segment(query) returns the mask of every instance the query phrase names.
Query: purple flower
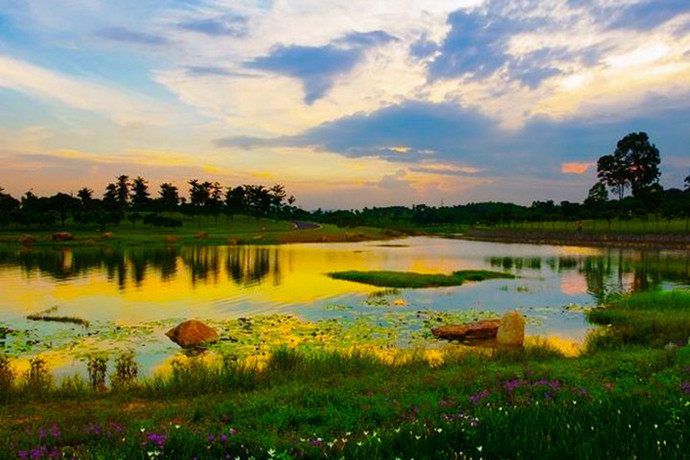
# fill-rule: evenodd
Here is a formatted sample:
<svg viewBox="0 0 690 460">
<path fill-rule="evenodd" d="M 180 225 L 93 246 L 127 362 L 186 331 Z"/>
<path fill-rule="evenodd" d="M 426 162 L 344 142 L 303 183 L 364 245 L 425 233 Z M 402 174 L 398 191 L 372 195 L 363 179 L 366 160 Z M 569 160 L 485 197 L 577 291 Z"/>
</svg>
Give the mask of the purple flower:
<svg viewBox="0 0 690 460">
<path fill-rule="evenodd" d="M 526 380 L 520 379 L 511 379 L 513 380 L 506 381 L 505 384 L 506 389 L 508 393 L 512 393 L 516 388 L 526 385 L 528 383 Z"/>
<path fill-rule="evenodd" d="M 475 405 L 477 405 L 479 401 L 491 395 L 490 391 L 486 389 L 483 390 L 469 397 L 470 401 Z"/>
<path fill-rule="evenodd" d="M 47 437 L 46 432 L 44 428 L 42 427 L 40 428 L 39 429 L 39 439 L 43 440 L 44 439 Z"/>
<path fill-rule="evenodd" d="M 220 439 L 221 442 L 226 442 L 228 439 L 227 435 L 223 434 L 221 434 L 219 439 Z"/>
<path fill-rule="evenodd" d="M 551 388 L 554 391 L 558 390 L 561 386 L 561 382 L 557 380 L 550 380 L 548 384 Z"/>
<path fill-rule="evenodd" d="M 549 381 L 545 379 L 541 379 L 532 383 L 533 386 L 547 386 L 549 383 Z"/>
<path fill-rule="evenodd" d="M 27 455 L 28 455 L 26 450 L 21 450 L 23 451 L 19 451 L 18 455 L 20 459 L 27 459 Z"/>
<path fill-rule="evenodd" d="M 685 382 L 679 385 L 679 389 L 683 390 L 685 394 L 690 394 L 690 382 Z"/>
<path fill-rule="evenodd" d="M 229 430 L 229 434 L 232 436 L 234 436 L 236 434 L 236 430 L 235 429 L 231 427 Z"/>
<path fill-rule="evenodd" d="M 155 443 L 158 448 L 164 449 L 167 438 L 168 437 L 164 434 L 158 434 L 152 433 L 147 435 L 148 442 L 149 441 Z"/>
<path fill-rule="evenodd" d="M 61 432 L 58 426 L 54 423 L 53 423 L 51 427 L 50 432 L 51 436 L 56 440 L 60 438 L 61 434 Z"/>
<path fill-rule="evenodd" d="M 215 439 L 215 438 L 214 434 L 209 434 L 207 439 L 209 442 L 213 442 Z"/>
<path fill-rule="evenodd" d="M 316 446 L 321 446 L 322 442 L 320 439 L 315 439 L 317 440 L 312 440 L 311 439 L 310 444 Z"/>
</svg>

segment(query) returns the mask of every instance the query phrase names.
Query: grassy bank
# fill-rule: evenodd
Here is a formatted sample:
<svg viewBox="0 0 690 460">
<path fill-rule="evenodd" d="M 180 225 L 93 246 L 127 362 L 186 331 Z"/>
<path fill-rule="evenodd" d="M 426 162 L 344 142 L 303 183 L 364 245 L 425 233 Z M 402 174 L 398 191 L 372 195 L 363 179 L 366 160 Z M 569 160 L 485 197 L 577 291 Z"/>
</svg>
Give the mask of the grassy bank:
<svg viewBox="0 0 690 460">
<path fill-rule="evenodd" d="M 587 313 L 588 318 L 592 323 L 608 326 L 608 328 L 590 337 L 591 345 L 600 348 L 615 348 L 627 345 L 639 345 L 657 347 L 662 347 L 671 343 L 677 346 L 686 346 L 690 337 L 690 291 L 672 291 L 670 292 L 650 292 L 629 296 L 625 295 L 612 299 L 603 306 Z"/>
<path fill-rule="evenodd" d="M 241 216 L 228 216 L 222 215 L 217 218 L 205 216 L 188 216 L 174 213 L 171 217 L 182 221 L 182 226 L 177 228 L 165 228 L 124 220 L 119 224 L 109 226 L 106 232 L 97 231 L 96 227 L 73 224 L 68 222 L 67 226 L 47 229 L 27 228 L 0 229 L 0 242 L 12 245 L 20 245 L 20 236 L 29 235 L 35 239 L 29 246 L 55 246 L 174 245 L 200 244 L 206 245 L 245 244 L 276 244 L 310 242 L 339 242 L 390 239 L 401 235 L 399 233 L 376 228 L 366 228 L 342 229 L 334 225 L 324 225 L 317 228 L 295 229 L 293 224 L 287 221 Z M 56 242 L 50 237 L 56 232 L 68 232 L 74 235 L 74 240 Z"/>
<path fill-rule="evenodd" d="M 521 351 L 508 351 L 491 354 L 447 353 L 442 363 L 432 366 L 418 354 L 396 364 L 384 364 L 371 354 L 306 354 L 286 349 L 277 349 L 265 367 L 257 368 L 230 361 L 213 366 L 194 359 L 175 367 L 171 374 L 146 381 L 137 381 L 106 390 L 93 389 L 88 382 L 74 378 L 55 385 L 37 376 L 12 387 L 8 403 L 0 407 L 0 458 L 21 458 L 23 452 L 36 454 L 35 458 L 49 458 L 49 454 L 78 458 L 236 458 L 474 458 L 682 458 L 690 444 L 685 428 L 690 419 L 689 376 L 690 354 L 683 350 L 673 353 L 636 347 L 566 359 L 547 347 L 533 346 Z"/>
<path fill-rule="evenodd" d="M 381 271 L 348 271 L 328 273 L 331 278 L 361 283 L 379 287 L 394 288 L 422 288 L 439 287 L 458 286 L 470 281 L 482 281 L 492 279 L 513 279 L 514 275 L 507 273 L 479 270 L 466 270 L 464 271 L 456 271 L 449 275 L 441 274 L 426 274 L 411 272 Z"/>
<path fill-rule="evenodd" d="M 379 353 L 354 349 L 339 352 L 301 348 L 274 347 L 266 361 L 241 361 L 231 354 L 212 362 L 202 355 L 179 360 L 170 372 L 151 379 L 137 378 L 136 365 L 126 354 L 118 359 L 110 377 L 96 356 L 89 363 L 90 379 L 75 377 L 56 382 L 38 360 L 24 376 L 13 375 L 8 360 L 0 360 L 0 458 L 140 458 L 257 459 L 286 458 L 425 459 L 452 458 L 684 458 L 690 445 L 690 345 L 664 349 L 666 342 L 690 334 L 690 293 L 683 291 L 659 292 L 612 298 L 602 307 L 588 313 L 591 320 L 611 325 L 592 338 L 581 356 L 568 359 L 545 343 L 528 344 L 522 349 L 471 349 L 450 345 L 441 350 L 384 351 L 393 358 L 384 360 Z"/>
</svg>

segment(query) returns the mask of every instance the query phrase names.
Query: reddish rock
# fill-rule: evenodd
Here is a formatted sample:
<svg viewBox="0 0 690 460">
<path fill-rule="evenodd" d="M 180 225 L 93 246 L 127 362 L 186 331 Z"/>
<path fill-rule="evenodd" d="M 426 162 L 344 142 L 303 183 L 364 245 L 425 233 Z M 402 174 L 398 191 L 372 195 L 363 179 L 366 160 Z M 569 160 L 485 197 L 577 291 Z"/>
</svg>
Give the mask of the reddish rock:
<svg viewBox="0 0 690 460">
<path fill-rule="evenodd" d="M 206 344 L 217 342 L 219 336 L 216 330 L 197 320 L 189 320 L 180 324 L 166 333 L 169 338 L 183 348 L 194 348 L 202 346 Z"/>
<path fill-rule="evenodd" d="M 204 240 L 209 238 L 209 234 L 206 232 L 198 232 L 195 236 L 196 239 L 199 240 Z"/>
<path fill-rule="evenodd" d="M 438 338 L 450 340 L 467 340 L 488 339 L 495 338 L 498 332 L 500 320 L 483 320 L 477 322 L 443 326 L 436 327 L 432 329 L 433 335 Z"/>
<path fill-rule="evenodd" d="M 177 236 L 171 235 L 166 235 L 165 238 L 165 243 L 170 244 L 174 244 L 179 242 L 180 240 L 181 239 Z"/>
<path fill-rule="evenodd" d="M 106 232 L 102 234 L 102 238 L 105 240 L 112 240 L 114 237 L 114 233 L 112 232 Z"/>
<path fill-rule="evenodd" d="M 19 243 L 26 245 L 30 245 L 36 242 L 37 238 L 33 235 L 23 234 L 18 238 Z"/>
<path fill-rule="evenodd" d="M 70 241 L 74 239 L 74 235 L 68 232 L 61 232 L 57 233 L 53 233 L 51 237 L 53 241 L 61 242 L 64 241 Z"/>
</svg>

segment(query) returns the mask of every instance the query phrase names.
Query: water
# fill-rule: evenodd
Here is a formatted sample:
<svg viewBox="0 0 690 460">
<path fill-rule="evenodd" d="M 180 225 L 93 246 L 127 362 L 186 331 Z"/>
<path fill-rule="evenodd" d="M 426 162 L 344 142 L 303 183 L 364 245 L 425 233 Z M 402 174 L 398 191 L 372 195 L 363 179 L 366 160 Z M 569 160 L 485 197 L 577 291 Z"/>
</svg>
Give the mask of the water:
<svg viewBox="0 0 690 460">
<path fill-rule="evenodd" d="M 683 251 L 650 251 L 507 244 L 415 237 L 384 244 L 379 242 L 266 246 L 100 249 L 88 248 L 62 249 L 0 249 L 0 325 L 15 330 L 31 330 L 35 340 L 56 340 L 72 331 L 81 334 L 79 340 L 95 340 L 75 325 L 27 321 L 26 316 L 56 306 L 55 315 L 80 317 L 95 324 L 113 326 L 134 325 L 194 318 L 216 321 L 267 314 L 293 315 L 304 320 L 380 315 L 382 319 L 391 312 L 426 311 L 456 312 L 466 310 L 502 312 L 516 308 L 528 317 L 527 334 L 582 344 L 589 328 L 580 309 L 571 306 L 595 305 L 611 292 L 687 286 L 690 276 L 690 253 Z M 405 290 L 387 297 L 391 301 L 381 308 L 368 296 L 379 288 L 328 278 L 327 272 L 346 270 L 395 270 L 428 273 L 445 273 L 467 269 L 487 269 L 515 273 L 517 280 L 492 280 L 449 288 Z M 139 351 L 153 362 L 177 351 L 164 337 L 162 326 L 151 333 L 150 341 L 161 346 Z M 63 352 L 56 367 L 65 366 L 72 361 Z M 109 344 L 117 346 L 115 338 Z"/>
</svg>

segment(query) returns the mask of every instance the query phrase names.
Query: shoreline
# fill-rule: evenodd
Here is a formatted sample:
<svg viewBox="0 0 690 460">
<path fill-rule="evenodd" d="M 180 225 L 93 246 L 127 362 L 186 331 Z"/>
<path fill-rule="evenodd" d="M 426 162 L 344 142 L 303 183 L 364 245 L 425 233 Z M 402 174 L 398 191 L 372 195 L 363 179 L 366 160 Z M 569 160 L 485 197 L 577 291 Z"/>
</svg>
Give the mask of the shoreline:
<svg viewBox="0 0 690 460">
<path fill-rule="evenodd" d="M 607 247 L 641 249 L 667 249 L 690 250 L 690 234 L 621 234 L 577 232 L 547 232 L 496 230 L 470 230 L 464 234 L 444 235 L 438 235 L 451 239 L 461 239 L 475 241 L 482 241 L 513 244 L 531 244 L 600 247 Z"/>
</svg>

